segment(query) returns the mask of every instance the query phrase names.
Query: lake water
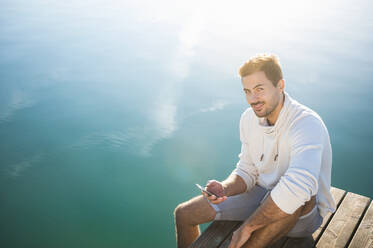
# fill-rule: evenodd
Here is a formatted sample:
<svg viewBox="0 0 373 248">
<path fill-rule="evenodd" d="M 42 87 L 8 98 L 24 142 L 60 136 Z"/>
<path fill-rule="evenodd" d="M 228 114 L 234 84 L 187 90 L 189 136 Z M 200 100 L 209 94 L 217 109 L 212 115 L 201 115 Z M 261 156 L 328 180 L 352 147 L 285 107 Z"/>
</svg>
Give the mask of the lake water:
<svg viewBox="0 0 373 248">
<path fill-rule="evenodd" d="M 240 148 L 238 124 L 241 113 L 248 107 L 237 72 L 242 63 L 256 53 L 273 52 L 280 57 L 286 82 L 286 90 L 291 96 L 320 113 L 329 130 L 333 149 L 332 185 L 373 198 L 372 167 L 373 113 L 372 109 L 373 23 L 371 1 L 325 1 L 255 3 L 249 5 L 244 1 L 230 5 L 208 1 L 189 1 L 181 3 L 172 1 L 110 1 L 3 0 L 0 4 L 0 211 L 0 247 L 91 247 L 175 247 L 173 211 L 177 204 L 199 193 L 194 183 L 204 184 L 208 179 L 223 180 L 234 168 Z"/>
</svg>

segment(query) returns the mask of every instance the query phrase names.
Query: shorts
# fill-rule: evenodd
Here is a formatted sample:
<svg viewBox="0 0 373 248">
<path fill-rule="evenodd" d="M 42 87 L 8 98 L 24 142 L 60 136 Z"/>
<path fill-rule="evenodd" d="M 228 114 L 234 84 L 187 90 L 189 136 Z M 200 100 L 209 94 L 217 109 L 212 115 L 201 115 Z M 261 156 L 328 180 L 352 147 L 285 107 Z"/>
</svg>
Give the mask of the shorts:
<svg viewBox="0 0 373 248">
<path fill-rule="evenodd" d="M 215 220 L 230 220 L 243 221 L 247 219 L 260 205 L 265 199 L 270 192 L 270 191 L 260 186 L 256 185 L 253 189 L 248 192 L 230 197 L 227 198 L 227 200 L 219 204 L 215 204 L 209 203 L 215 209 L 216 213 Z M 290 231 L 287 235 L 289 237 L 304 237 L 312 235 L 314 231 L 318 229 L 322 223 L 323 219 L 320 214 L 317 205 L 308 213 L 300 217 L 294 227 Z"/>
</svg>

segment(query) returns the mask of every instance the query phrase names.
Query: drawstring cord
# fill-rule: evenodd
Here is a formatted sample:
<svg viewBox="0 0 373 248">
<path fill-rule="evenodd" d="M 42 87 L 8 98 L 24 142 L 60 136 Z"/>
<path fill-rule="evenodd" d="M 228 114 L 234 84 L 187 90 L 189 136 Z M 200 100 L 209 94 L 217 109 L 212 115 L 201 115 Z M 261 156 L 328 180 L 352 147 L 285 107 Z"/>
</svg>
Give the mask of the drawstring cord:
<svg viewBox="0 0 373 248">
<path fill-rule="evenodd" d="M 275 139 L 276 144 L 275 147 L 276 148 L 275 152 L 274 161 L 276 162 L 278 158 L 279 154 L 278 156 L 278 149 L 279 137 L 277 137 L 277 131 L 274 132 L 276 133 L 275 136 L 276 141 Z M 264 157 L 264 133 L 262 136 L 262 153 L 260 159 L 260 161 L 263 161 Z"/>
</svg>

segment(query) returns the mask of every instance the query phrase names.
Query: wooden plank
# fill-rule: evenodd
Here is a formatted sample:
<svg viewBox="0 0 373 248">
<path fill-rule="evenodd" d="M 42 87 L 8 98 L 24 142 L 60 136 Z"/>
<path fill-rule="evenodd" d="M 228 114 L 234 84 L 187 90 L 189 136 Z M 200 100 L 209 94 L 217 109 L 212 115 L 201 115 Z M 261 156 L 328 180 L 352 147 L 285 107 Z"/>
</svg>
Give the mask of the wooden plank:
<svg viewBox="0 0 373 248">
<path fill-rule="evenodd" d="M 220 248 L 228 248 L 229 245 L 231 241 L 233 234 L 234 231 L 240 227 L 242 223 L 241 223 L 231 230 L 231 232 L 224 241 L 219 247 Z"/>
<path fill-rule="evenodd" d="M 220 248 L 228 248 L 232 238 L 234 230 L 233 230 L 224 241 L 219 247 Z"/>
<path fill-rule="evenodd" d="M 313 237 L 311 236 L 307 237 L 297 238 L 288 238 L 283 247 L 284 248 L 305 248 L 314 247 L 315 242 Z"/>
<path fill-rule="evenodd" d="M 233 234 L 233 233 L 239 226 L 238 224 L 237 228 L 235 228 L 225 240 L 219 247 L 220 248 L 228 248 L 229 245 L 231 241 Z M 271 245 L 267 248 L 281 248 L 286 241 L 287 239 L 287 237 L 284 237 L 282 238 L 272 245 Z"/>
<path fill-rule="evenodd" d="M 364 248 L 373 247 L 373 203 L 372 201 L 356 232 L 349 246 L 347 247 L 352 248 Z"/>
<path fill-rule="evenodd" d="M 277 241 L 273 244 L 268 247 L 270 248 L 279 248 L 283 247 L 283 245 L 287 242 L 288 238 L 288 237 L 285 236 L 283 237 Z"/>
<path fill-rule="evenodd" d="M 214 221 L 199 237 L 190 247 L 209 247 L 213 248 L 217 247 L 229 236 L 232 231 L 242 223 L 241 221 Z"/>
<path fill-rule="evenodd" d="M 355 227 L 359 221 L 366 207 L 369 203 L 369 198 L 362 196 L 349 192 L 345 197 L 342 202 L 323 234 L 315 246 L 324 248 L 333 247 L 337 248 L 341 247 L 345 247 L 353 234 Z"/>
<path fill-rule="evenodd" d="M 329 212 L 324 218 L 322 223 L 320 227 L 314 232 L 312 236 L 316 243 L 319 240 L 326 227 L 334 214 Z M 331 192 L 332 196 L 336 203 L 336 210 L 337 210 L 341 203 L 346 193 L 346 191 L 338 188 L 332 187 L 331 188 Z"/>
</svg>

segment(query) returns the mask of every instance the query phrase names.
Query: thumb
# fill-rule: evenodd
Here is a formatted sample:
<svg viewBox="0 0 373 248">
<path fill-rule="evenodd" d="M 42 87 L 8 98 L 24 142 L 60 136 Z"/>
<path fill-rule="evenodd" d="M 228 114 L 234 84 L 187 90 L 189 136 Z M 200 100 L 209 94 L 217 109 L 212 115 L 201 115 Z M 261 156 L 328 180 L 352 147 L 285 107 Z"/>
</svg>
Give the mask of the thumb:
<svg viewBox="0 0 373 248">
<path fill-rule="evenodd" d="M 206 185 L 206 188 L 208 186 L 212 186 L 215 182 L 215 180 L 209 180 Z"/>
</svg>

